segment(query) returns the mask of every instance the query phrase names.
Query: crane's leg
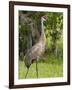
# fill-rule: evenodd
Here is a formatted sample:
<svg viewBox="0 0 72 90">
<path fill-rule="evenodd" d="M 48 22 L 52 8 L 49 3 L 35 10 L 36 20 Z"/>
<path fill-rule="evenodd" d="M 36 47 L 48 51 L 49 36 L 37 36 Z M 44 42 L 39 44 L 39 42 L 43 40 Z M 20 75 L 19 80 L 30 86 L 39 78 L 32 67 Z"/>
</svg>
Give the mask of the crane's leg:
<svg viewBox="0 0 72 90">
<path fill-rule="evenodd" d="M 25 77 L 25 80 L 29 71 L 29 68 L 28 67 Z"/>
<path fill-rule="evenodd" d="M 37 79 L 38 77 L 38 64 L 37 66 L 38 62 L 36 59 L 36 67 Z"/>
</svg>

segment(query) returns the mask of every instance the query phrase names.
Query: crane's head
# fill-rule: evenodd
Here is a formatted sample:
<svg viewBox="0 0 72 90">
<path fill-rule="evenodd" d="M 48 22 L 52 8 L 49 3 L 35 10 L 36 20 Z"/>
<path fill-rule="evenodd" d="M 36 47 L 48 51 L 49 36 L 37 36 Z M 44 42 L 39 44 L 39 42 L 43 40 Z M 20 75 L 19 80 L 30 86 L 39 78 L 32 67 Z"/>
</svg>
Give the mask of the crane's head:
<svg viewBox="0 0 72 90">
<path fill-rule="evenodd" d="M 47 15 L 43 15 L 45 16 L 42 16 L 42 20 L 45 21 L 48 19 Z"/>
</svg>

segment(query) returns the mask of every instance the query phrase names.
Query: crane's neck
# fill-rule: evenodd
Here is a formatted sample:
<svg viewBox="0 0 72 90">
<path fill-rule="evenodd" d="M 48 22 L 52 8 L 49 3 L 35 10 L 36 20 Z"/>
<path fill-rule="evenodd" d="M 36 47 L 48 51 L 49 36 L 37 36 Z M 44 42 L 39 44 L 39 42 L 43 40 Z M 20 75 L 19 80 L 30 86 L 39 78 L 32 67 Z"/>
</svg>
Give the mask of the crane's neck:
<svg viewBox="0 0 72 90">
<path fill-rule="evenodd" d="M 44 31 L 44 26 L 43 21 L 44 23 L 44 19 L 45 18 L 41 17 L 41 38 L 40 36 L 41 41 L 45 42 L 46 40 L 45 34 Z"/>
<path fill-rule="evenodd" d="M 44 27 L 43 23 L 44 21 L 42 16 L 41 19 L 41 35 L 44 34 Z"/>
</svg>

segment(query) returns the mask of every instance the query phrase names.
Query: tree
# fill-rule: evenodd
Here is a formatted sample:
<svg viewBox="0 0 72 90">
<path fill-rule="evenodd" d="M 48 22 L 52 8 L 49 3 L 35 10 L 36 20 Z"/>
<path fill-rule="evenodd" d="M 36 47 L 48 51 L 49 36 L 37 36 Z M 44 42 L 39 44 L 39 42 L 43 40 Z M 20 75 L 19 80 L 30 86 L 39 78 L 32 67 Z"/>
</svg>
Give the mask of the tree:
<svg viewBox="0 0 72 90">
<path fill-rule="evenodd" d="M 62 34 L 63 24 L 63 15 L 64 14 L 60 13 L 51 12 L 47 14 L 48 18 L 46 25 L 46 29 L 48 30 L 48 35 L 51 36 L 51 48 L 53 53 L 56 53 L 57 47 L 57 41 L 60 37 L 61 39 Z"/>
</svg>

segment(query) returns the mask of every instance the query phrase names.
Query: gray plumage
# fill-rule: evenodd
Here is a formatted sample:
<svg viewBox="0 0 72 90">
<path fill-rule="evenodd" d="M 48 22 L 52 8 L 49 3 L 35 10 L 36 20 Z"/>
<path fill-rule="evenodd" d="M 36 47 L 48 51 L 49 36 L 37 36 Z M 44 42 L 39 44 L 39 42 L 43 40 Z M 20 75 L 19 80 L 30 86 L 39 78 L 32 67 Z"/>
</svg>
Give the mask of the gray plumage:
<svg viewBox="0 0 72 90">
<path fill-rule="evenodd" d="M 44 31 L 44 27 L 43 22 L 45 21 L 44 17 L 41 17 L 41 27 L 42 31 L 41 29 L 41 35 L 39 41 L 33 46 L 31 46 L 33 47 L 29 49 L 25 55 L 25 60 L 24 61 L 27 68 L 29 68 L 32 63 L 37 60 L 39 60 L 39 57 L 44 53 L 45 49 L 46 39 Z"/>
</svg>

